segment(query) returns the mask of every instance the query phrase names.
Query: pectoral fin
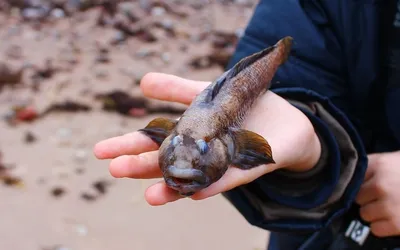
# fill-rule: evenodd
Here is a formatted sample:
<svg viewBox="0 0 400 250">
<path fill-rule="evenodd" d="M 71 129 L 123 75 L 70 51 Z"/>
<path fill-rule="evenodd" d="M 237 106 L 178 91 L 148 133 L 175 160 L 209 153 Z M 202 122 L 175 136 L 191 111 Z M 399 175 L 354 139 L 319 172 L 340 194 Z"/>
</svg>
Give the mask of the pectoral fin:
<svg viewBox="0 0 400 250">
<path fill-rule="evenodd" d="M 231 141 L 231 145 L 228 144 L 230 157 L 231 157 L 231 163 L 235 166 L 242 169 L 250 169 L 264 164 L 275 163 L 275 162 L 272 156 L 272 151 L 270 146 L 268 142 L 261 136 L 251 131 L 242 129 L 231 129 L 230 132 Z"/>
<path fill-rule="evenodd" d="M 172 131 L 175 127 L 178 121 L 176 120 L 164 118 L 156 118 L 149 122 L 149 123 L 145 128 L 137 130 L 143 133 L 150 138 L 160 146 L 165 139 Z"/>
</svg>

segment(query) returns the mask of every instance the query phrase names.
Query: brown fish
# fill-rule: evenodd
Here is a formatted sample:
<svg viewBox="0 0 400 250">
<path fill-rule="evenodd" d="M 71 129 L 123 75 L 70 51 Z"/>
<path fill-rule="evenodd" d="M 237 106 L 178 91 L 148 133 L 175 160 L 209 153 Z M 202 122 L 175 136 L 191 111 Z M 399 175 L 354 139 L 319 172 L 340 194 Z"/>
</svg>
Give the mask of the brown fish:
<svg viewBox="0 0 400 250">
<path fill-rule="evenodd" d="M 255 101 L 270 87 L 270 83 L 279 66 L 287 60 L 290 52 L 293 38 L 286 37 L 278 41 L 275 45 L 242 59 L 233 67 L 224 73 L 199 94 L 178 120 L 163 118 L 157 118 L 153 120 L 144 128 L 139 130 L 159 145 L 159 164 L 166 184 L 171 188 L 178 191 L 182 195 L 189 196 L 202 189 L 207 187 L 221 178 L 230 165 L 243 169 L 250 169 L 264 164 L 275 163 L 269 143 L 261 136 L 251 131 L 240 128 L 245 117 Z"/>
</svg>

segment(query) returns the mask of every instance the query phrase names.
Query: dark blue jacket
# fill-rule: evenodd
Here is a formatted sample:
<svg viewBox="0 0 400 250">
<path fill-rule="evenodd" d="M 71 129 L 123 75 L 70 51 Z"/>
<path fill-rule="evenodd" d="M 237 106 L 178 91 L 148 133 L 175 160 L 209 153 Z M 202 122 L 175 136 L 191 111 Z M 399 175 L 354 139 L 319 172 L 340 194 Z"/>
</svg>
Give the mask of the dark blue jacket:
<svg viewBox="0 0 400 250">
<path fill-rule="evenodd" d="M 362 183 L 367 165 L 367 153 L 400 150 L 400 85 L 398 73 L 397 39 L 395 14 L 397 7 L 395 1 L 368 0 L 261 0 L 257 6 L 253 16 L 228 66 L 228 69 L 242 58 L 273 44 L 285 36 L 292 36 L 294 40 L 292 56 L 278 71 L 272 82 L 271 90 L 285 98 L 303 103 L 317 102 L 345 131 L 357 153 L 351 179 L 337 201 L 329 207 L 329 211 L 322 217 L 314 218 L 291 216 L 269 218 L 260 208 L 261 204 L 276 204 L 273 206 L 307 210 L 323 205 L 332 194 L 339 181 L 344 160 L 347 156 L 341 148 L 339 140 L 326 119 L 298 106 L 310 119 L 324 143 L 324 150 L 330 154 L 318 177 L 317 187 L 299 196 L 277 191 L 286 187 L 279 186 L 276 180 L 291 183 L 290 177 L 270 173 L 253 182 L 225 193 L 225 196 L 252 225 L 272 231 L 269 250 L 286 250 L 297 249 L 318 232 L 323 234 L 319 243 L 312 243 L 311 249 L 322 249 L 330 241 L 332 234 L 323 231 L 332 222 L 348 212 L 354 205 L 354 199 Z M 249 194 L 254 194 L 257 199 L 249 198 Z"/>
</svg>

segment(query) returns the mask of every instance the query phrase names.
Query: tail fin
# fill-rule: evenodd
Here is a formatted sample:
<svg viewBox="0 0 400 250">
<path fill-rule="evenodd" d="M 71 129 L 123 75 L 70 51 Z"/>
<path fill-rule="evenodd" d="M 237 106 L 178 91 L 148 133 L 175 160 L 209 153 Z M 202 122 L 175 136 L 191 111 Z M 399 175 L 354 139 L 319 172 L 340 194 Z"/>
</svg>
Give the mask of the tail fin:
<svg viewBox="0 0 400 250">
<path fill-rule="evenodd" d="M 283 55 L 280 64 L 281 65 L 283 64 L 287 61 L 290 54 L 293 42 L 293 38 L 289 36 L 286 36 L 277 42 L 275 46 L 282 50 Z"/>
</svg>

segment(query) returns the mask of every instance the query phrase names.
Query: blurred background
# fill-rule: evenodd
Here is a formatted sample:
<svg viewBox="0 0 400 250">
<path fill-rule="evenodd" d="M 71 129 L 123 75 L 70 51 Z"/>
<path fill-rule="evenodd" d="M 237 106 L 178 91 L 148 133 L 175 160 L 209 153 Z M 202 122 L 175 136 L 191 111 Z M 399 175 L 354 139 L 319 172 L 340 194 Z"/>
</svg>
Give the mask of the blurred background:
<svg viewBox="0 0 400 250">
<path fill-rule="evenodd" d="M 210 81 L 222 73 L 255 7 L 257 0 L 170 0 L 166 1 L 42 0 L 0 0 L 0 246 L 0 250 L 151 250 L 159 249 L 192 250 L 256 250 L 265 249 L 268 233 L 251 226 L 221 195 L 202 201 L 186 199 L 159 207 L 149 206 L 144 199 L 144 191 L 152 183 L 159 180 L 141 180 L 115 179 L 108 173 L 108 161 L 96 160 L 92 153 L 93 145 L 100 140 L 133 131 L 143 127 L 156 116 L 177 117 L 186 108 L 179 104 L 150 100 L 143 97 L 139 88 L 140 78 L 149 71 L 165 72 L 192 79 Z"/>
</svg>

